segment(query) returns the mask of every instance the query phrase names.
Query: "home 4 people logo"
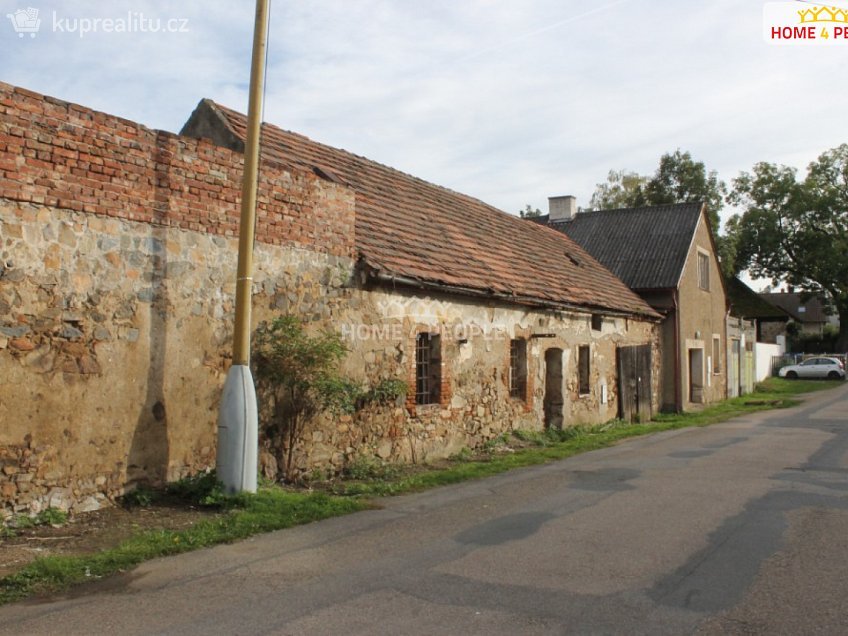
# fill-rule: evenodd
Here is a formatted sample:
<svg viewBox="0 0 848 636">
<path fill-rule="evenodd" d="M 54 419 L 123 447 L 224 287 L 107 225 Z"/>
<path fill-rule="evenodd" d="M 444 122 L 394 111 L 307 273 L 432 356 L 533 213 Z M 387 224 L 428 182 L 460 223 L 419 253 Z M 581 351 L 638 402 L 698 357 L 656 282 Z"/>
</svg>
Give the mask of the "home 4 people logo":
<svg viewBox="0 0 848 636">
<path fill-rule="evenodd" d="M 839 6 L 814 4 L 805 2 L 769 2 L 764 5 L 763 37 L 766 41 L 773 44 L 796 44 L 819 45 L 848 44 L 848 3 Z"/>
<path fill-rule="evenodd" d="M 41 26 L 41 20 L 39 17 L 39 10 L 36 8 L 29 7 L 25 9 L 19 9 L 14 12 L 6 15 L 12 23 L 13 27 L 19 38 L 23 38 L 27 33 L 31 38 L 35 38 Z"/>
</svg>

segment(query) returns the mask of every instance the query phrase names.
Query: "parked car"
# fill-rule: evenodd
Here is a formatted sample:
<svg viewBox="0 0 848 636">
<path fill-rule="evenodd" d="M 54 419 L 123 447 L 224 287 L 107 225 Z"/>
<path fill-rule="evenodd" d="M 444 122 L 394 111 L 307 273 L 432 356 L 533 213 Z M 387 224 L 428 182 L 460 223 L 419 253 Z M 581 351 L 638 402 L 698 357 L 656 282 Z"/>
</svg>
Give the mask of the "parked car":
<svg viewBox="0 0 848 636">
<path fill-rule="evenodd" d="M 834 380 L 841 379 L 845 379 L 846 374 L 843 363 L 839 359 L 827 357 L 815 357 L 805 360 L 798 364 L 786 366 L 779 369 L 779 376 L 790 379 L 803 378 L 825 378 Z"/>
</svg>

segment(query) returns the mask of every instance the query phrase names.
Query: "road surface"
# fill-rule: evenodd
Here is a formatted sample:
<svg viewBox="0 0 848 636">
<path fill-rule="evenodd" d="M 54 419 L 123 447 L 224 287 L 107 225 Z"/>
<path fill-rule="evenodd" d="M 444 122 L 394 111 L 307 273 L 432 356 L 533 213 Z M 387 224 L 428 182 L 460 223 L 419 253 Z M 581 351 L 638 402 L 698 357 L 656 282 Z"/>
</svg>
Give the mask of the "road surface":
<svg viewBox="0 0 848 636">
<path fill-rule="evenodd" d="M 7 634 L 416 634 L 808 634 L 847 634 L 848 626 L 848 385 L 810 396 L 802 407 L 753 415 L 705 428 L 674 431 L 626 441 L 616 446 L 547 465 L 414 495 L 385 500 L 384 508 L 262 536 L 244 542 L 146 563 L 127 575 L 79 588 L 68 597 L 22 603 L 0 608 L 0 633 Z"/>
</svg>

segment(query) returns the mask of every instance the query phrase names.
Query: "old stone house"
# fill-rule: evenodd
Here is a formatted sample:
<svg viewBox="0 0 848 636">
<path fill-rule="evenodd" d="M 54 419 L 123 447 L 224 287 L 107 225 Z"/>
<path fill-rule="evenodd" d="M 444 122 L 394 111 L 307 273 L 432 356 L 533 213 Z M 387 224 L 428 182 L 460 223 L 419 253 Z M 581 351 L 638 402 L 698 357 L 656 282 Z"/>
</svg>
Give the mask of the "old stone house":
<svg viewBox="0 0 848 636">
<path fill-rule="evenodd" d="M 550 198 L 550 214 L 536 220 L 564 232 L 596 258 L 664 317 L 661 330 L 662 369 L 661 390 L 661 408 L 668 410 L 685 410 L 726 398 L 727 393 L 726 330 L 727 303 L 724 284 L 705 206 L 699 203 L 656 206 L 627 209 L 578 212 L 574 196 Z"/>
<path fill-rule="evenodd" d="M 180 135 L 149 129 L 140 124 L 5 84 L 0 86 L 0 378 L 0 511 L 32 511 L 48 505 L 87 511 L 122 493 L 132 482 L 172 480 L 214 466 L 218 401 L 230 353 L 244 116 L 204 100 Z M 363 158 L 266 125 L 259 193 L 253 303 L 255 323 L 287 312 L 301 317 L 311 328 L 341 331 L 349 348 L 344 371 L 367 387 L 390 377 L 408 382 L 406 401 L 344 417 L 320 416 L 308 428 L 294 451 L 299 471 L 336 471 L 360 456 L 394 462 L 424 461 L 478 445 L 510 429 L 602 422 L 617 417 L 620 407 L 617 360 L 628 351 L 658 363 L 659 314 L 568 237 L 550 228 L 528 224 L 481 202 Z M 646 394 L 655 405 L 659 388 L 656 371 Z"/>
</svg>

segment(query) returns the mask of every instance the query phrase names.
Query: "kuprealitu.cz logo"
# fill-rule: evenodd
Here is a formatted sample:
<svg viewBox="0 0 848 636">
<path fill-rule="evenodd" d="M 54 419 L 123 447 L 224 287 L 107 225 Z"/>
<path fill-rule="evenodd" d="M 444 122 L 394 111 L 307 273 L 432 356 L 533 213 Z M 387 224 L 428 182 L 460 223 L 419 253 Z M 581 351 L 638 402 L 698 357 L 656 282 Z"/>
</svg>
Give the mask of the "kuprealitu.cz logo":
<svg viewBox="0 0 848 636">
<path fill-rule="evenodd" d="M 848 4 L 843 6 L 821 5 L 804 2 L 769 2 L 764 5 L 763 20 L 763 36 L 767 43 L 782 45 L 797 44 L 826 46 L 848 44 Z"/>
<path fill-rule="evenodd" d="M 7 14 L 7 18 L 11 20 L 14 30 L 21 39 L 27 35 L 31 38 L 35 38 L 41 26 L 41 22 L 38 9 L 30 7 L 25 9 L 19 9 L 13 13 Z"/>
<path fill-rule="evenodd" d="M 55 11 L 51 12 L 49 21 L 43 26 L 39 8 L 28 7 L 19 9 L 6 15 L 19 38 L 27 37 L 35 38 L 39 32 L 49 30 L 58 34 L 69 34 L 82 38 L 94 34 L 124 34 L 128 33 L 160 34 L 189 33 L 189 19 L 180 17 L 152 17 L 141 12 L 133 11 L 114 17 L 94 17 L 64 16 Z"/>
</svg>

